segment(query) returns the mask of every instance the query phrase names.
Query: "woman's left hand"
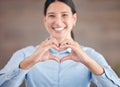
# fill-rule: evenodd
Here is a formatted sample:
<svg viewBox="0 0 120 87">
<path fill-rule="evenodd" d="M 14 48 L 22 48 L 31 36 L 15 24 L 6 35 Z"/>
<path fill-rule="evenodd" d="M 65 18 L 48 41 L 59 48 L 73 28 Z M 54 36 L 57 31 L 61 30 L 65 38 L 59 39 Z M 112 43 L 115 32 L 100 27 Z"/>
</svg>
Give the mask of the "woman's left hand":
<svg viewBox="0 0 120 87">
<path fill-rule="evenodd" d="M 97 63 L 97 62 L 87 55 L 87 53 L 85 53 L 85 52 L 80 46 L 78 43 L 72 40 L 66 40 L 62 41 L 62 43 L 60 45 L 61 50 L 62 49 L 71 48 L 72 49 L 71 53 L 67 56 L 63 57 L 60 61 L 60 63 L 64 62 L 66 60 L 72 60 L 76 62 L 80 62 L 85 65 L 96 75 L 100 75 L 104 73 L 104 70 L 102 66 Z"/>
<path fill-rule="evenodd" d="M 67 56 L 66 56 L 61 59 L 61 63 L 65 61 L 66 60 L 72 60 L 76 62 L 80 62 L 84 63 L 86 58 L 88 58 L 86 56 L 88 55 L 83 51 L 78 43 L 78 42 L 71 40 L 67 40 L 69 39 L 62 41 L 60 45 L 60 49 L 72 48 L 70 49 L 72 49 L 71 53 Z"/>
</svg>

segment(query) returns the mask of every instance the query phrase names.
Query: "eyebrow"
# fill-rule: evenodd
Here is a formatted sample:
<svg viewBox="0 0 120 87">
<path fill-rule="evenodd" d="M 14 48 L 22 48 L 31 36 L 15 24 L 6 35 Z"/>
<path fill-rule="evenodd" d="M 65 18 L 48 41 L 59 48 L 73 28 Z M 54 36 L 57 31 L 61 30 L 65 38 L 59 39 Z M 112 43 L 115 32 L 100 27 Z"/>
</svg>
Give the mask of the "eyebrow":
<svg viewBox="0 0 120 87">
<path fill-rule="evenodd" d="M 49 12 L 46 14 L 56 14 L 53 12 Z"/>
<path fill-rule="evenodd" d="M 46 14 L 57 14 L 54 12 L 49 12 Z M 60 12 L 63 13 L 68 13 L 70 12 L 62 11 L 64 12 Z"/>
</svg>

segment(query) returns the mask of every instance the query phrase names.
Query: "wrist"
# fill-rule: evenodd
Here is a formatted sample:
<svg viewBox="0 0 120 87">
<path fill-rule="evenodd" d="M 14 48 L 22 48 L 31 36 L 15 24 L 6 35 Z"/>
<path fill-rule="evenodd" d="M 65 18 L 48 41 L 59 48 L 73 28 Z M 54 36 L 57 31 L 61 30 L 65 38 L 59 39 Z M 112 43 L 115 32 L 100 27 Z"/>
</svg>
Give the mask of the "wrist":
<svg viewBox="0 0 120 87">
<path fill-rule="evenodd" d="M 82 58 L 83 59 L 82 62 L 84 65 L 90 69 L 90 71 L 96 75 L 101 75 L 105 72 L 104 71 L 103 67 L 99 64 L 92 58 L 90 57 L 85 53 Z"/>
<path fill-rule="evenodd" d="M 36 64 L 33 58 L 29 57 L 26 58 L 22 61 L 20 62 L 19 67 L 20 68 L 25 70 L 29 69 L 34 65 Z"/>
<path fill-rule="evenodd" d="M 94 60 L 91 58 L 89 60 L 84 63 L 91 71 L 93 73 L 96 75 L 101 75 L 105 72 L 104 71 L 103 67 Z"/>
</svg>

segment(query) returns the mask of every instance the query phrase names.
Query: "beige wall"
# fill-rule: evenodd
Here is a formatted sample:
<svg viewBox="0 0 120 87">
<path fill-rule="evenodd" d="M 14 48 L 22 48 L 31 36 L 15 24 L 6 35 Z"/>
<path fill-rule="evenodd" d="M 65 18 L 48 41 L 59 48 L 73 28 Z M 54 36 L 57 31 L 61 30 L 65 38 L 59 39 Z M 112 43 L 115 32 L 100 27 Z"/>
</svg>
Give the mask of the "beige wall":
<svg viewBox="0 0 120 87">
<path fill-rule="evenodd" d="M 99 52 L 103 54 L 108 62 L 116 72 L 120 75 L 120 55 L 119 57 L 120 51 L 120 0 L 72 0 L 75 2 L 78 14 L 78 20 L 77 25 L 74 30 L 76 39 L 81 45 L 89 46 L 94 48 Z M 47 37 L 48 37 L 48 34 L 45 29 L 43 23 L 43 18 L 42 20 L 43 14 L 43 4 L 45 0 L 0 0 L 0 69 L 5 65 L 14 52 L 20 49 L 29 45 L 36 45 L 38 44 Z"/>
</svg>

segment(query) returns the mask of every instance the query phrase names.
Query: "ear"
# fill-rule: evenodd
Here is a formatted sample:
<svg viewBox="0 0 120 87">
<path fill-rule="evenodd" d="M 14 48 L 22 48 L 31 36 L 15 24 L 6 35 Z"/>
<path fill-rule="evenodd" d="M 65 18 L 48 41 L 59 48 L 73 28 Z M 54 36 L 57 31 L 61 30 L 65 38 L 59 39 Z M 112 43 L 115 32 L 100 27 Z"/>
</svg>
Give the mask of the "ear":
<svg viewBox="0 0 120 87">
<path fill-rule="evenodd" d="M 43 19 L 44 25 L 46 25 L 46 16 L 44 16 Z"/>
<path fill-rule="evenodd" d="M 77 13 L 73 14 L 74 26 L 76 25 L 77 19 Z"/>
</svg>

